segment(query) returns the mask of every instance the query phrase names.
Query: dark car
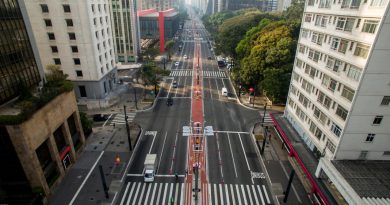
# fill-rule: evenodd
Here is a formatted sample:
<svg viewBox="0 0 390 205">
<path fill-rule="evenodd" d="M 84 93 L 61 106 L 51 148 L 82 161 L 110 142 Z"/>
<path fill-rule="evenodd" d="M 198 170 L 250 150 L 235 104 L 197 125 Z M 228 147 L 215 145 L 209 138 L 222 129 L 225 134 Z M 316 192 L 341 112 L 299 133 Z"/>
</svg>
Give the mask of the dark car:
<svg viewBox="0 0 390 205">
<path fill-rule="evenodd" d="M 172 106 L 173 104 L 173 100 L 170 96 L 167 100 L 167 106 Z"/>
<path fill-rule="evenodd" d="M 93 115 L 93 120 L 97 122 L 98 121 L 106 121 L 108 119 L 109 115 L 98 114 L 94 114 L 96 115 Z"/>
</svg>

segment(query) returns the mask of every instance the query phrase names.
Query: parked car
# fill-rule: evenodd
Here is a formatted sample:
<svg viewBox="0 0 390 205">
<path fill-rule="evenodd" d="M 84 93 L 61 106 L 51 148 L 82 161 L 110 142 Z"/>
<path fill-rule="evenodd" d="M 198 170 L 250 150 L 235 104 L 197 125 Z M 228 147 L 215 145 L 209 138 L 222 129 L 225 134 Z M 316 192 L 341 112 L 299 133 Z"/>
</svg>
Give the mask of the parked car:
<svg viewBox="0 0 390 205">
<path fill-rule="evenodd" d="M 175 88 L 177 88 L 178 84 L 177 86 L 177 81 L 173 81 L 172 83 L 172 87 Z"/>
<path fill-rule="evenodd" d="M 170 97 L 168 97 L 167 102 L 167 106 L 172 106 L 173 104 L 173 99 Z"/>
<path fill-rule="evenodd" d="M 175 62 L 175 66 L 178 67 L 180 63 L 179 62 Z"/>
<path fill-rule="evenodd" d="M 95 122 L 102 121 L 106 121 L 108 119 L 109 115 L 98 114 L 94 114 L 96 115 L 93 115 L 93 121 L 97 121 Z"/>
<path fill-rule="evenodd" d="M 187 55 L 184 55 L 183 58 L 186 59 L 187 59 Z"/>
</svg>

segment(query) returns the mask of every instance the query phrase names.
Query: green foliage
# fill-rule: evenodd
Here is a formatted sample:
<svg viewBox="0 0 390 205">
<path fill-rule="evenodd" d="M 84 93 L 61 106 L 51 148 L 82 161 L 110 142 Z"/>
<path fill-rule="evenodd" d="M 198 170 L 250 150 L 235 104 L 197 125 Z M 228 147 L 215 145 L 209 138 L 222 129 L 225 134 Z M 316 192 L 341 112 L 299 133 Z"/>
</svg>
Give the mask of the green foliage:
<svg viewBox="0 0 390 205">
<path fill-rule="evenodd" d="M 159 53 L 159 49 L 154 47 L 149 47 L 151 48 L 148 48 L 141 54 L 146 61 L 150 61 L 154 59 Z"/>
<path fill-rule="evenodd" d="M 283 12 L 283 16 L 284 18 L 289 20 L 296 21 L 300 22 L 302 18 L 304 9 L 304 1 L 302 0 L 293 0 L 290 7 L 288 7 L 286 11 Z"/>
<path fill-rule="evenodd" d="M 168 60 L 170 60 L 173 47 L 174 47 L 175 42 L 172 40 L 170 40 L 165 43 L 165 48 L 168 53 Z"/>
<path fill-rule="evenodd" d="M 93 121 L 87 117 L 87 114 L 83 112 L 79 112 L 81 124 L 82 124 L 84 135 L 87 136 L 92 132 L 92 127 Z"/>
</svg>

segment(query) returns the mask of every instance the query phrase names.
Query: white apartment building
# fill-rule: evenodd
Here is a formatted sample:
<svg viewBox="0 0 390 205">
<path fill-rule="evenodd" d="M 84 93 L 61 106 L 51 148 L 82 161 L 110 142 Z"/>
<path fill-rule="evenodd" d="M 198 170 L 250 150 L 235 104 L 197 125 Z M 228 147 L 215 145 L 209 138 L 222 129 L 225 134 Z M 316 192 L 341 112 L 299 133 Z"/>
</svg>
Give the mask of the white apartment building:
<svg viewBox="0 0 390 205">
<path fill-rule="evenodd" d="M 179 0 L 137 0 L 138 2 L 138 10 L 156 9 L 158 11 L 164 11 L 169 9 L 174 8 L 179 6 Z"/>
<path fill-rule="evenodd" d="M 115 87 L 117 80 L 117 74 L 111 25 L 109 6 L 109 0 L 90 0 L 86 1 L 72 0 L 52 1 L 54 0 L 39 0 L 35 1 L 27 0 L 19 0 L 21 6 L 25 8 L 26 13 L 24 15 L 30 24 L 27 29 L 31 30 L 35 41 L 39 52 L 39 57 L 44 68 L 48 65 L 54 64 L 59 65 L 65 74 L 69 75 L 69 79 L 75 83 L 75 91 L 78 98 L 85 99 L 105 99 Z"/>
<path fill-rule="evenodd" d="M 285 113 L 285 117 L 289 120 L 301 137 L 312 151 L 320 153 L 325 157 L 320 160 L 318 172 L 321 168 L 326 172 L 349 204 L 365 204 L 341 176 L 337 171 L 330 161 L 340 160 L 390 160 L 390 33 L 390 21 L 389 0 L 307 0 L 305 6 L 300 34 Z"/>
<path fill-rule="evenodd" d="M 135 0 L 121 1 L 123 0 L 110 0 L 111 4 L 110 8 L 112 17 L 111 22 L 113 29 L 114 42 L 115 46 L 116 62 L 127 63 L 136 62 L 140 52 L 140 41 L 139 18 L 137 15 L 137 1 Z"/>
</svg>

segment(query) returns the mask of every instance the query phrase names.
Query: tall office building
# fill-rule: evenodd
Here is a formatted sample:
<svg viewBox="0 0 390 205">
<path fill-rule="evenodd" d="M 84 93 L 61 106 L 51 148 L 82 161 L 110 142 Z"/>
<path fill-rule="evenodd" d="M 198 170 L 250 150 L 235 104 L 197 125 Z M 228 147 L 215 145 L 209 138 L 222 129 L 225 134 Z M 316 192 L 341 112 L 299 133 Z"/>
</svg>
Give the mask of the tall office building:
<svg viewBox="0 0 390 205">
<path fill-rule="evenodd" d="M 140 38 L 139 23 L 139 19 L 137 15 L 137 0 L 120 1 L 122 0 L 110 0 L 111 4 L 111 12 L 112 18 L 111 18 L 113 30 L 113 34 L 114 38 L 116 58 L 117 62 L 127 63 L 132 62 L 136 62 L 140 52 Z"/>
<path fill-rule="evenodd" d="M 42 82 L 44 72 L 38 58 L 33 58 L 38 55 L 38 50 L 34 47 L 35 43 L 31 37 L 32 33 L 31 27 L 27 26 L 29 22 L 25 15 L 26 11 L 23 2 L 16 0 L 2 0 L 0 4 L 0 163 L 2 167 L 0 171 L 0 204 L 44 204 L 50 196 L 54 188 L 58 185 L 77 158 L 77 153 L 81 151 L 85 141 L 77 106 L 74 92 L 62 92 L 48 102 L 39 101 L 40 105 L 27 100 L 20 104 L 16 97 L 26 92 L 26 87 L 36 95 L 40 95 L 35 88 L 45 85 Z M 51 98 L 46 95 L 45 99 Z"/>
<path fill-rule="evenodd" d="M 116 67 L 110 15 L 108 0 L 103 0 L 81 1 L 77 0 L 55 1 L 46 0 L 38 1 L 20 0 L 26 8 L 26 17 L 31 24 L 26 27 L 31 27 L 34 39 L 39 51 L 39 58 L 42 63 L 43 67 L 52 64 L 60 65 L 64 73 L 69 75 L 69 79 L 73 81 L 76 86 L 75 90 L 78 97 L 88 99 L 104 99 L 115 87 L 115 83 L 117 80 L 117 72 Z"/>
<path fill-rule="evenodd" d="M 368 196 L 381 195 L 379 190 L 365 191 L 360 192 L 353 182 L 347 180 L 348 174 L 334 174 L 348 169 L 338 169 L 336 164 L 342 160 L 350 161 L 341 164 L 356 163 L 360 160 L 390 160 L 390 107 L 390 70 L 388 66 L 390 62 L 389 56 L 390 52 L 390 16 L 388 0 L 306 0 L 294 67 L 288 97 L 285 115 L 311 150 L 324 156 L 320 161 L 319 168 L 317 174 L 323 169 L 349 204 L 365 204 L 361 199 Z M 369 169 L 362 165 L 356 172 Z M 355 183 L 360 181 L 355 179 Z"/>
</svg>

